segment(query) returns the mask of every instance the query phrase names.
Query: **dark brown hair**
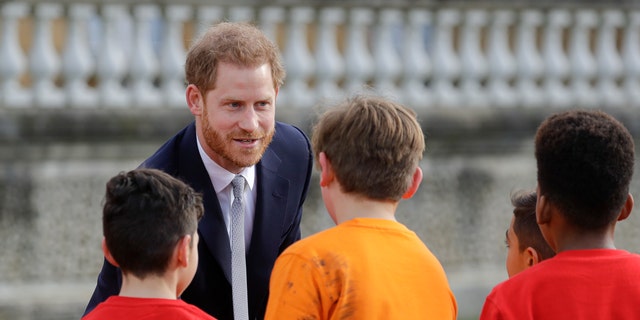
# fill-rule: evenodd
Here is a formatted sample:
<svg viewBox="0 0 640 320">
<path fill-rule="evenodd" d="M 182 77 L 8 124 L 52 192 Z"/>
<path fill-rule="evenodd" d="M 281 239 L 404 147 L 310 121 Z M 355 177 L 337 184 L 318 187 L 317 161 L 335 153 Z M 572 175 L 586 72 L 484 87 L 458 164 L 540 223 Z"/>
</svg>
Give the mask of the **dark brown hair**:
<svg viewBox="0 0 640 320">
<path fill-rule="evenodd" d="M 634 169 L 634 142 L 628 130 L 618 121 L 611 116 L 601 111 L 570 110 L 550 116 L 539 126 L 535 139 L 535 153 L 538 171 L 538 183 L 541 194 L 558 207 L 572 225 L 585 230 L 593 230 L 602 228 L 616 220 L 619 213 L 627 198 L 630 182 Z"/>
<path fill-rule="evenodd" d="M 555 253 L 545 240 L 536 221 L 536 208 L 537 196 L 535 191 L 521 191 L 511 194 L 511 202 L 514 207 L 513 211 L 514 217 L 513 229 L 518 239 L 520 252 L 524 251 L 527 247 L 532 247 L 538 253 L 540 261 L 553 257 Z"/>
<path fill-rule="evenodd" d="M 198 222 L 204 211 L 201 195 L 181 181 L 157 169 L 137 169 L 125 173 L 121 173 L 110 179 L 106 186 L 106 193 L 103 211 L 103 234 L 108 248 L 114 259 L 125 273 L 131 273 L 141 279 L 150 274 L 161 275 L 165 272 L 175 247 L 183 236 L 196 233 Z"/>
</svg>

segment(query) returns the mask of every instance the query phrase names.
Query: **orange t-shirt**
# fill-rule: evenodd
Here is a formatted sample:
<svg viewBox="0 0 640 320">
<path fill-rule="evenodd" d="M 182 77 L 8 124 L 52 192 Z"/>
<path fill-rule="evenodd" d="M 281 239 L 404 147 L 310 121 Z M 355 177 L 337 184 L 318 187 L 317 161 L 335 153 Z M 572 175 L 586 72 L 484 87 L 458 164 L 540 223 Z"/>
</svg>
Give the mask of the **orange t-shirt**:
<svg viewBox="0 0 640 320">
<path fill-rule="evenodd" d="M 457 306 L 441 264 L 414 232 L 398 222 L 380 219 L 358 218 L 346 222 L 297 242 L 286 249 L 276 262 L 271 276 L 270 293 L 265 319 L 457 319 Z"/>
</svg>

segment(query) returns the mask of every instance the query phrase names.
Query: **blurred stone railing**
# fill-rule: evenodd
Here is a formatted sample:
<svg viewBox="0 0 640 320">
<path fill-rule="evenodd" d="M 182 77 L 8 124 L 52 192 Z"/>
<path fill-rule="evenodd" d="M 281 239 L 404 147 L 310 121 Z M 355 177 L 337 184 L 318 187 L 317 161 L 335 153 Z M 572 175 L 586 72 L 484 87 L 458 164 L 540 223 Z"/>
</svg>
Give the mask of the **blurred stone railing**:
<svg viewBox="0 0 640 320">
<path fill-rule="evenodd" d="M 322 100 L 333 99 L 368 86 L 418 109 L 484 107 L 640 107 L 640 6 L 624 1 L 601 2 L 435 1 L 225 1 L 214 4 L 203 1 L 67 1 L 10 1 L 0 4 L 0 108 L 100 108 L 135 107 L 168 108 L 184 106 L 183 62 L 188 43 L 211 23 L 222 20 L 253 21 L 281 45 L 288 76 L 278 104 L 284 108 L 307 108 Z"/>
</svg>

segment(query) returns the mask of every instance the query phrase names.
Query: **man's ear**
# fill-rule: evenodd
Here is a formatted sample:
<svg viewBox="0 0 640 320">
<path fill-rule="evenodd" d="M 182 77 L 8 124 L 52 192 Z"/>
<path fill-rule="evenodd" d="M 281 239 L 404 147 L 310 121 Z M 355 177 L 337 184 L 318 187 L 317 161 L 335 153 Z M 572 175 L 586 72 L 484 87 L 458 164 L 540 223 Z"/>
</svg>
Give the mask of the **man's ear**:
<svg viewBox="0 0 640 320">
<path fill-rule="evenodd" d="M 540 258 L 537 252 L 534 248 L 530 247 L 527 247 L 524 251 L 524 256 L 526 260 L 525 263 L 528 267 L 530 267 L 540 262 Z"/>
<path fill-rule="evenodd" d="M 412 179 L 412 184 L 402 197 L 404 199 L 408 199 L 412 197 L 418 189 L 421 182 L 423 178 L 423 174 L 421 168 L 416 166 L 416 170 L 414 172 Z"/>
<path fill-rule="evenodd" d="M 318 160 L 319 164 L 321 168 L 320 181 L 320 185 L 321 187 L 325 187 L 329 185 L 334 179 L 335 177 L 330 160 L 327 158 L 325 153 L 324 152 L 320 152 Z"/>
<path fill-rule="evenodd" d="M 188 266 L 190 251 L 191 235 L 186 235 L 181 238 L 176 246 L 175 251 L 175 261 L 179 267 L 186 267 Z"/>
<path fill-rule="evenodd" d="M 624 220 L 630 216 L 632 210 L 634 205 L 634 201 L 632 195 L 629 193 L 625 203 L 619 215 L 617 220 L 620 221 Z"/>
<path fill-rule="evenodd" d="M 202 115 L 203 110 L 204 106 L 204 97 L 198 87 L 193 84 L 189 84 L 186 89 L 185 93 L 187 105 L 188 105 L 189 109 L 194 116 Z"/>
<path fill-rule="evenodd" d="M 102 250 L 105 257 L 109 263 L 116 267 L 119 267 L 119 265 L 115 260 L 111 254 L 106 244 L 106 240 L 103 236 L 102 243 Z"/>
</svg>

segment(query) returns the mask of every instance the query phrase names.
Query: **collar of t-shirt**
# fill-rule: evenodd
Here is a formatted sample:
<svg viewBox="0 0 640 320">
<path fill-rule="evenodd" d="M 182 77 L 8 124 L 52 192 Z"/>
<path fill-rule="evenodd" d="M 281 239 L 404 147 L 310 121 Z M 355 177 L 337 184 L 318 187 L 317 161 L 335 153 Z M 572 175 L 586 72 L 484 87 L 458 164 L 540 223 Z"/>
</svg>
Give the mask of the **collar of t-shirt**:
<svg viewBox="0 0 640 320">
<path fill-rule="evenodd" d="M 202 147 L 197 137 L 197 144 L 200 156 L 211 181 L 219 201 L 229 238 L 231 234 L 230 211 L 233 195 L 231 183 L 235 175 L 223 168 L 208 156 Z M 255 206 L 257 195 L 257 191 L 255 187 L 256 174 L 255 173 L 255 165 L 244 168 L 240 173 L 246 180 L 248 188 L 245 187 L 244 199 L 245 209 L 244 225 L 245 227 L 245 246 L 248 251 L 250 243 L 255 213 Z"/>
</svg>

